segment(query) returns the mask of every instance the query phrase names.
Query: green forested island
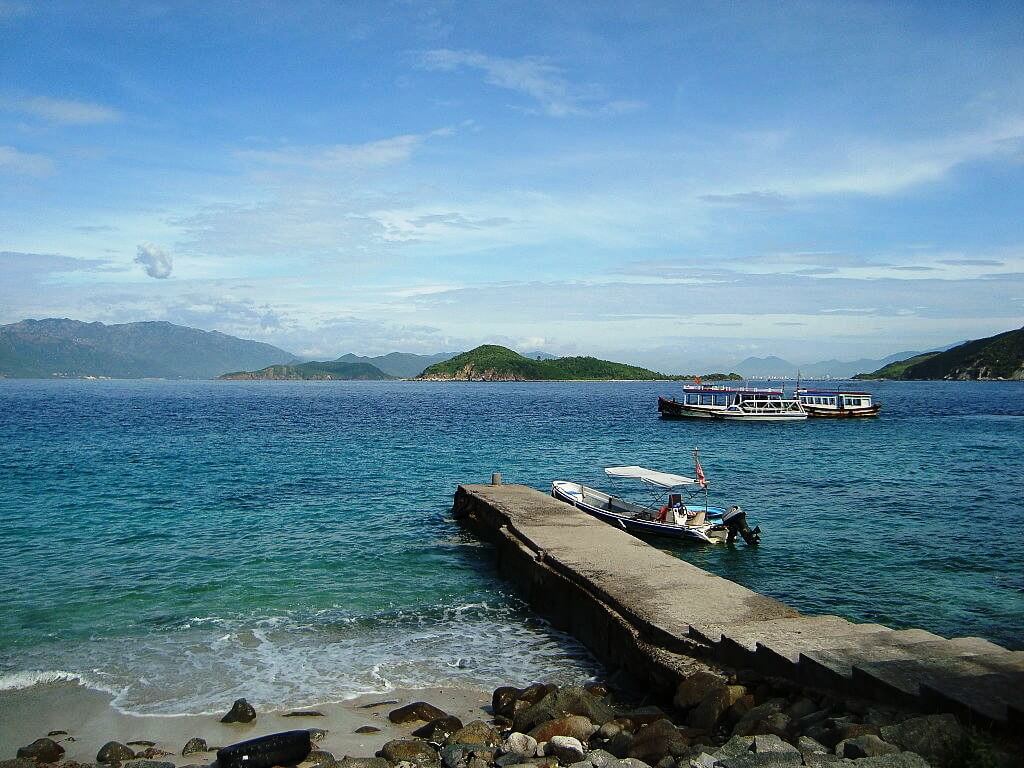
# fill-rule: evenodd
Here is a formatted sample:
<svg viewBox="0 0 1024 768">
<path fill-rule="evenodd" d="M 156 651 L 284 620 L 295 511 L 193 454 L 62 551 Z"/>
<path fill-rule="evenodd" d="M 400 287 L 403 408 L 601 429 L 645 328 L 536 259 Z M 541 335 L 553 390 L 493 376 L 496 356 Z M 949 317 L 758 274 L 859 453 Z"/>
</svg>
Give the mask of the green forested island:
<svg viewBox="0 0 1024 768">
<path fill-rule="evenodd" d="M 1024 380 L 1024 327 L 985 338 L 964 343 L 945 351 L 926 353 L 904 360 L 891 363 L 873 372 L 859 374 L 853 378 L 864 379 L 928 380 L 938 379 L 961 380 L 980 380 L 1003 379 Z"/>
<path fill-rule="evenodd" d="M 221 375 L 219 378 L 225 380 L 389 380 L 396 378 L 385 373 L 375 366 L 367 363 L 355 363 L 336 360 L 338 361 L 318 361 L 270 366 L 254 371 L 240 371 Z"/>
<path fill-rule="evenodd" d="M 424 380 L 465 381 L 524 381 L 547 380 L 643 380 L 692 379 L 692 376 L 669 376 L 645 368 L 583 356 L 546 359 L 532 359 L 500 345 L 484 345 L 427 368 L 417 378 Z M 704 378 L 723 380 L 741 379 L 737 374 L 712 374 Z"/>
</svg>

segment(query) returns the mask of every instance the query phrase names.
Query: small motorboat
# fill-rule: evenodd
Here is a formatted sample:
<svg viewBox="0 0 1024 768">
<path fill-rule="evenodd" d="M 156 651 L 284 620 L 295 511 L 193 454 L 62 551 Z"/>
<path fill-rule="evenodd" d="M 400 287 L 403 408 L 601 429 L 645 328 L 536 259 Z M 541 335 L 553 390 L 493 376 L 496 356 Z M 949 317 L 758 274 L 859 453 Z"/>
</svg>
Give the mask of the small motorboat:
<svg viewBox="0 0 1024 768">
<path fill-rule="evenodd" d="M 552 483 L 552 496 L 630 533 L 649 534 L 710 543 L 733 542 L 738 534 L 749 544 L 756 545 L 760 540 L 760 528 L 750 529 L 746 522 L 745 512 L 738 506 L 723 508 L 708 505 L 707 483 L 695 448 L 696 479 L 637 466 L 605 467 L 605 474 L 612 478 L 640 480 L 652 494 L 652 500 L 646 505 L 638 504 L 575 482 L 557 480 Z M 690 499 L 684 501 L 683 494 L 690 493 Z"/>
</svg>

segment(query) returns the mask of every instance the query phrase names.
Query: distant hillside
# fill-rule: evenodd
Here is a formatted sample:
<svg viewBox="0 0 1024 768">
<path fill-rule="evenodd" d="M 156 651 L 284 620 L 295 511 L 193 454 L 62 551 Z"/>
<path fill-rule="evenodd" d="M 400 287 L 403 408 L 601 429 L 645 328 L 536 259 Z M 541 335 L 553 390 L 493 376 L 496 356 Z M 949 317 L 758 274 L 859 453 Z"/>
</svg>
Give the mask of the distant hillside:
<svg viewBox="0 0 1024 768">
<path fill-rule="evenodd" d="M 1024 379 L 1024 327 L 985 338 L 964 343 L 942 352 L 928 353 L 888 365 L 873 372 L 856 375 L 857 379 L 872 379 L 883 378 L 907 380 L 947 379 L 964 380 L 989 379 Z"/>
<path fill-rule="evenodd" d="M 904 359 L 895 361 L 888 364 L 871 373 L 859 373 L 852 377 L 855 379 L 901 379 L 908 368 L 930 359 L 938 354 L 937 352 L 927 352 Z"/>
<path fill-rule="evenodd" d="M 771 377 L 796 377 L 798 366 L 776 356 L 770 356 L 762 358 L 749 357 L 734 366 L 737 371 L 745 377 L 753 379 Z"/>
<path fill-rule="evenodd" d="M 310 362 L 269 366 L 259 370 L 228 373 L 218 377 L 225 380 L 388 380 L 396 378 L 367 363 L 355 363 L 338 361 Z"/>
<path fill-rule="evenodd" d="M 574 380 L 651 380 L 689 378 L 668 376 L 640 367 L 588 357 L 568 357 L 538 360 L 529 358 L 503 346 L 493 345 L 482 345 L 470 351 L 429 367 L 418 378 L 430 380 L 491 381 Z"/>
<path fill-rule="evenodd" d="M 21 378 L 71 378 L 91 376 L 117 378 L 212 378 L 231 370 L 260 368 L 275 363 L 285 363 L 296 359 L 290 353 L 268 344 L 238 338 L 214 331 L 205 331 L 164 322 L 141 322 L 109 325 L 64 319 L 31 320 L 0 326 L 0 377 Z"/>
<path fill-rule="evenodd" d="M 337 358 L 339 362 L 358 363 L 366 363 L 376 367 L 388 375 L 400 378 L 411 378 L 418 375 L 431 365 L 453 358 L 456 353 L 441 353 L 429 355 L 421 355 L 409 353 L 393 352 L 385 355 L 373 357 L 358 356 L 350 353 Z"/>
<path fill-rule="evenodd" d="M 855 374 L 884 366 L 890 363 L 906 359 L 922 353 L 915 351 L 905 351 L 883 357 L 879 359 L 865 358 L 847 361 L 832 359 L 799 366 L 800 375 L 805 379 L 826 378 L 852 378 Z"/>
</svg>

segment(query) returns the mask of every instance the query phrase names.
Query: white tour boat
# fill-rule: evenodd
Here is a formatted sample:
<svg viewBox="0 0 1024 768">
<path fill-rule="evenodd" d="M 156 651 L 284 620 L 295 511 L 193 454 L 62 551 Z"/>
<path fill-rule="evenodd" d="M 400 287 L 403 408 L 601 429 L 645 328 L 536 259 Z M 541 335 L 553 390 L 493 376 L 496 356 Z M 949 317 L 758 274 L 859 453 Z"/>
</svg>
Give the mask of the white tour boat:
<svg viewBox="0 0 1024 768">
<path fill-rule="evenodd" d="M 805 420 L 808 415 L 798 399 L 786 398 L 783 389 L 698 384 L 684 385 L 683 399 L 659 397 L 659 412 L 667 418 L 709 418 L 751 421 L 786 421 Z"/>
<path fill-rule="evenodd" d="M 873 402 L 873 396 L 869 393 L 863 392 L 828 390 L 816 390 L 797 387 L 796 394 L 802 406 L 809 416 L 819 418 L 860 418 L 877 416 L 881 408 L 881 404 Z"/>
</svg>

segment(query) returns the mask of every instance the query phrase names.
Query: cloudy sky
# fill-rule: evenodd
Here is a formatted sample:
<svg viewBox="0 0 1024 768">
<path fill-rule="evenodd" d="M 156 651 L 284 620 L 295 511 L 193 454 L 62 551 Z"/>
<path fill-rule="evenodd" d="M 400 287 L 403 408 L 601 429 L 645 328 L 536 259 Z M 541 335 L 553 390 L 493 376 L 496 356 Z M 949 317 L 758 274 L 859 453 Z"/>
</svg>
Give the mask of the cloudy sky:
<svg viewBox="0 0 1024 768">
<path fill-rule="evenodd" d="M 301 355 L 457 350 L 488 341 L 561 353 L 590 353 L 675 370 L 695 370 L 753 355 L 779 354 L 798 363 L 928 348 L 1024 324 L 1024 13 L 1016 2 L 531 3 L 525 2 L 41 3 L 0 0 L 0 322 L 53 315 L 108 322 L 162 319 L 275 343 Z"/>
</svg>

